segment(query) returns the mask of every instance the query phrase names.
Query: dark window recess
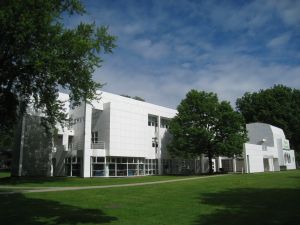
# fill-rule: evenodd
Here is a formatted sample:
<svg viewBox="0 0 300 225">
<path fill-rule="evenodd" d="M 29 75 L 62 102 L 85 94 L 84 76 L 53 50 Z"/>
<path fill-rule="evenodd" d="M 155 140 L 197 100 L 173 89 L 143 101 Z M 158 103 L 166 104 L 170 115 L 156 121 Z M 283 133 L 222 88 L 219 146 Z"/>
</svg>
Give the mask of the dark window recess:
<svg viewBox="0 0 300 225">
<path fill-rule="evenodd" d="M 96 132 L 92 132 L 91 135 L 91 140 L 93 144 L 96 143 L 98 143 L 98 131 L 94 131 Z"/>
<path fill-rule="evenodd" d="M 153 126 L 157 127 L 158 125 L 158 117 L 156 116 L 148 115 L 148 126 Z"/>
</svg>

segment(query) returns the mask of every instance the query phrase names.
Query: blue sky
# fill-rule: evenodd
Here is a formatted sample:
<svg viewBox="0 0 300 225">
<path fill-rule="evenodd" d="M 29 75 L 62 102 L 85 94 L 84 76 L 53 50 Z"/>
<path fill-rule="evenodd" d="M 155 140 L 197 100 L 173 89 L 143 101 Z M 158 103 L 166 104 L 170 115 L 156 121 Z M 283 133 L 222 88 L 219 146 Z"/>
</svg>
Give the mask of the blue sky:
<svg viewBox="0 0 300 225">
<path fill-rule="evenodd" d="M 94 79 L 99 82 L 106 83 L 102 90 L 118 94 L 125 94 L 143 97 L 149 102 L 169 107 L 176 108 L 187 92 L 192 89 L 216 92 L 221 100 L 229 100 L 233 106 L 236 98 L 240 97 L 247 91 L 251 92 L 271 87 L 275 84 L 282 84 L 295 88 L 300 88 L 300 1 L 292 0 L 218 1 L 158 0 L 154 1 L 146 0 L 95 0 L 83 2 L 87 9 L 88 15 L 65 18 L 66 26 L 74 26 L 81 21 L 88 22 L 94 22 L 98 25 L 108 25 L 110 32 L 118 37 L 117 46 L 112 55 L 103 56 L 104 61 L 101 68 L 96 70 L 94 74 Z"/>
</svg>

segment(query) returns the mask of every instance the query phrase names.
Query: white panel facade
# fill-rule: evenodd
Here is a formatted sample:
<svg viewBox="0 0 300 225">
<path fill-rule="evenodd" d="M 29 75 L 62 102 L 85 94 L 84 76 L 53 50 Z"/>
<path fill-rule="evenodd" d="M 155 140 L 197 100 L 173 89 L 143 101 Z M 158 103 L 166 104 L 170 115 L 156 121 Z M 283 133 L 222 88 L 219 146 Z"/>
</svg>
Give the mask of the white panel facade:
<svg viewBox="0 0 300 225">
<path fill-rule="evenodd" d="M 65 141 L 70 141 L 70 135 L 72 140 L 72 153 L 70 157 L 65 160 L 69 163 L 67 166 L 68 175 L 77 174 L 80 167 L 82 177 L 99 176 L 122 176 L 156 174 L 161 168 L 160 162 L 161 156 L 161 147 L 166 153 L 166 128 L 160 128 L 160 118 L 169 119 L 175 116 L 176 110 L 171 109 L 113 94 L 102 92 L 100 100 L 96 100 L 89 104 L 83 103 L 69 112 L 70 116 L 73 120 L 71 128 L 68 133 L 62 130 L 64 145 L 71 145 Z M 149 125 L 149 116 L 157 118 L 157 123 Z M 67 95 L 62 95 L 63 99 L 67 100 Z"/>
</svg>

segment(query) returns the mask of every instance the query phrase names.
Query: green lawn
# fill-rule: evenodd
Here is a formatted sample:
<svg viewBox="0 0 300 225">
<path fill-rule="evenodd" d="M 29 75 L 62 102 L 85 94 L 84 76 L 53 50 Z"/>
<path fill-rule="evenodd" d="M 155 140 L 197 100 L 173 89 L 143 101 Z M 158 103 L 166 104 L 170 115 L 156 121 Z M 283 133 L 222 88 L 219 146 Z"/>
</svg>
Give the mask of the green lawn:
<svg viewBox="0 0 300 225">
<path fill-rule="evenodd" d="M 251 225 L 292 225 L 299 224 L 300 218 L 300 171 L 291 171 L 271 173 L 239 175 L 232 175 L 220 177 L 211 177 L 203 179 L 153 185 L 107 189 L 39 193 L 15 194 L 0 194 L 0 224 L 73 224 L 115 224 L 138 225 Z M 144 177 L 145 181 L 155 179 L 152 177 Z M 110 179 L 115 182 L 119 179 Z"/>
<path fill-rule="evenodd" d="M 0 186 L 30 187 L 55 187 L 78 186 L 96 186 L 107 185 L 120 184 L 135 183 L 167 180 L 182 178 L 191 177 L 193 176 L 148 176 L 134 177 L 112 178 L 89 178 L 67 177 L 46 177 L 42 178 L 28 177 L 10 177 L 10 174 L 7 172 L 0 172 Z"/>
<path fill-rule="evenodd" d="M 3 178 L 6 178 L 10 176 L 10 172 L 4 171 L 0 171 L 0 181 L 2 177 Z"/>
</svg>

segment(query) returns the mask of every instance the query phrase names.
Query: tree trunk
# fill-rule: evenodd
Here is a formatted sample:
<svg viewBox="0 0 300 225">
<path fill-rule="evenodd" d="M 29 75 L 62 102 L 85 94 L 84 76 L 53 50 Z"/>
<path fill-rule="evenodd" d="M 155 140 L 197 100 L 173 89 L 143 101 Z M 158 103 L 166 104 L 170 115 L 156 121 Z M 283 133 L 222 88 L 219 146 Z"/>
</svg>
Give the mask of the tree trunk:
<svg viewBox="0 0 300 225">
<path fill-rule="evenodd" d="M 23 98 L 19 98 L 18 100 L 19 102 L 17 115 L 17 122 L 16 126 L 11 129 L 14 129 L 14 135 L 12 153 L 11 173 L 11 176 L 21 176 L 22 174 L 22 168 L 21 164 L 22 164 L 23 153 L 21 149 L 23 148 L 23 141 L 22 137 L 24 134 L 25 119 L 26 105 L 22 99 Z"/>
<path fill-rule="evenodd" d="M 212 156 L 211 152 L 209 150 L 208 154 L 209 166 L 209 173 L 211 174 L 215 171 L 213 171 Z"/>
</svg>

